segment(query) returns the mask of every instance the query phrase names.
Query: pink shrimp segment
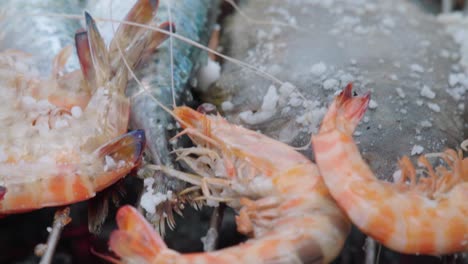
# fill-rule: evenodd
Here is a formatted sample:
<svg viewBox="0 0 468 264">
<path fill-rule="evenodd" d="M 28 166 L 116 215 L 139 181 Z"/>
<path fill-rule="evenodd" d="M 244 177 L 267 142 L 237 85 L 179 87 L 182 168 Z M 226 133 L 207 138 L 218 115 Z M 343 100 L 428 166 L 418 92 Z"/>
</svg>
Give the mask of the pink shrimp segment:
<svg viewBox="0 0 468 264">
<path fill-rule="evenodd" d="M 239 245 L 213 252 L 186 254 L 181 254 L 167 248 L 157 234 L 148 231 L 143 217 L 130 207 L 121 208 L 117 217 L 119 229 L 112 234 L 109 247 L 120 256 L 124 262 L 141 261 L 141 263 L 317 263 L 327 263 L 333 260 L 341 250 L 350 227 L 348 220 L 332 199 L 320 176 L 316 167 L 312 162 L 289 146 L 258 133 L 229 123 L 220 116 L 205 115 L 186 107 L 177 107 L 174 111 L 186 132 L 200 151 L 210 152 L 205 157 L 214 157 L 210 166 L 214 169 L 212 178 L 222 179 L 228 182 L 218 189 L 211 185 L 208 177 L 208 186 L 213 193 L 229 200 L 227 204 L 240 212 L 236 219 L 239 232 L 252 236 L 250 240 Z M 124 224 L 134 221 L 139 224 Z"/>
<path fill-rule="evenodd" d="M 416 170 L 406 156 L 401 160 L 402 180 L 397 183 L 379 181 L 362 158 L 357 147 L 352 138 L 352 127 L 356 126 L 359 118 L 351 118 L 344 109 L 349 106 L 352 100 L 362 100 L 361 104 L 353 105 L 355 116 L 362 115 L 367 107 L 367 100 L 363 97 L 351 98 L 351 93 L 343 92 L 334 102 L 328 112 L 318 135 L 311 136 L 317 164 L 332 195 L 354 224 L 365 233 L 386 246 L 401 253 L 438 255 L 466 251 L 468 247 L 468 185 L 467 181 L 468 175 L 467 159 L 462 159 L 461 153 L 450 150 L 441 155 L 452 170 L 442 167 L 432 168 L 426 158 L 421 157 L 419 161 L 424 164 L 429 177 L 416 180 Z M 411 181 L 408 186 L 407 180 Z"/>
<path fill-rule="evenodd" d="M 129 26 L 120 26 L 109 48 L 106 47 L 91 16 L 85 12 L 86 30 L 77 32 L 75 36 L 77 51 L 81 69 L 70 73 L 60 74 L 70 53 L 70 48 L 65 48 L 55 59 L 52 78 L 44 79 L 36 76 L 24 53 L 8 51 L 0 54 L 0 66 L 1 84 L 0 111 L 3 115 L 0 119 L 1 130 L 0 139 L 0 215 L 29 211 L 44 207 L 68 204 L 84 200 L 94 196 L 96 192 L 102 190 L 126 175 L 140 160 L 145 144 L 144 131 L 138 130 L 123 134 L 127 131 L 130 100 L 124 94 L 128 77 L 127 69 L 117 48 L 119 44 L 130 65 L 136 66 L 149 43 L 151 49 L 165 38 L 153 40 L 154 34 L 147 34 L 143 31 L 134 30 L 129 33 Z M 127 20 L 140 23 L 149 23 L 154 17 L 159 1 L 151 0 L 138 0 L 127 16 Z"/>
</svg>

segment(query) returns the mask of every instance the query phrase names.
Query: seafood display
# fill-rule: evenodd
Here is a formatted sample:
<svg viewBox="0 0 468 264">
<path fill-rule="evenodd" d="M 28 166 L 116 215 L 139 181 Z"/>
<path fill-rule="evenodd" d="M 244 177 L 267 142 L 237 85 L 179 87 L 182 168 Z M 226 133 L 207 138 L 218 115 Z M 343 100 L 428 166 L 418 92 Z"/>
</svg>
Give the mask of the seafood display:
<svg viewBox="0 0 468 264">
<path fill-rule="evenodd" d="M 0 138 L 0 183 L 2 195 L 0 202 L 0 214 L 8 214 L 27 211 L 44 207 L 68 204 L 84 200 L 94 196 L 96 192 L 105 188 L 124 176 L 137 165 L 145 144 L 144 131 L 136 130 L 126 134 L 130 107 L 129 100 L 124 94 L 127 82 L 127 68 L 116 52 L 115 45 L 122 45 L 127 59 L 132 66 L 144 49 L 131 41 L 145 37 L 135 31 L 129 35 L 126 31 L 126 26 L 119 27 L 109 51 L 105 46 L 92 18 L 85 12 L 86 30 L 75 34 L 76 46 L 81 70 L 61 74 L 70 50 L 66 48 L 58 54 L 54 61 L 52 78 L 41 78 L 34 66 L 28 59 L 29 55 L 16 51 L 6 51 L 0 54 L 0 70 L 2 76 L 0 106 L 2 131 Z M 156 7 L 149 1 L 140 0 L 128 14 L 128 20 L 143 23 L 152 19 Z"/>
<path fill-rule="evenodd" d="M 276 141 L 256 132 L 228 123 L 224 118 L 214 115 L 206 115 L 186 107 L 176 107 L 174 113 L 184 130 L 178 135 L 187 134 L 197 146 L 178 150 L 179 159 L 185 161 L 197 175 L 182 173 L 166 168 L 160 168 L 171 175 L 188 181 L 201 189 L 207 202 L 223 202 L 240 212 L 236 218 L 237 230 L 253 238 L 239 245 L 208 253 L 180 254 L 167 248 L 161 239 L 146 223 L 143 217 L 131 207 L 124 207 L 119 210 L 117 217 L 119 229 L 110 236 L 110 248 L 126 262 L 159 263 L 231 263 L 237 262 L 248 263 L 328 263 L 337 256 L 349 231 L 349 222 L 331 198 L 315 165 L 308 159 L 286 144 Z"/>
<path fill-rule="evenodd" d="M 468 241 L 468 158 L 464 157 L 467 140 L 457 149 L 467 132 L 468 50 L 468 18 L 461 13 L 433 16 L 438 10 L 461 9 L 465 1 L 434 1 L 428 4 L 418 0 L 373 1 L 335 0 L 329 1 L 281 0 L 134 0 L 126 1 L 96 0 L 46 1 L 7 0 L 0 3 L 0 194 L 0 262 L 30 263 L 42 257 L 41 262 L 52 262 L 55 246 L 60 255 L 60 243 L 69 243 L 73 253 L 63 251 L 64 263 L 87 262 L 98 258 L 117 263 L 467 263 Z M 16 236 L 37 236 L 9 244 L 11 223 Z M 50 212 L 58 210 L 52 227 L 42 226 L 41 219 L 50 224 Z M 231 237 L 223 235 L 227 224 Z M 224 18 L 230 8 L 235 13 Z M 88 219 L 82 218 L 87 208 Z"/>
<path fill-rule="evenodd" d="M 367 108 L 359 105 L 351 106 L 345 98 L 352 98 L 351 91 L 344 91 L 330 108 L 321 126 L 319 134 L 312 137 L 313 146 L 317 164 L 328 188 L 334 198 L 358 228 L 387 247 L 402 253 L 440 255 L 468 251 L 468 206 L 465 200 L 468 196 L 468 159 L 464 159 L 461 153 L 454 150 L 447 150 L 439 155 L 446 164 L 433 168 L 426 156 L 420 156 L 419 161 L 427 178 L 420 175 L 411 163 L 409 158 L 405 156 L 400 161 L 399 179 L 394 183 L 379 181 L 362 158 L 352 136 L 353 131 L 357 124 L 350 117 L 350 113 L 362 116 Z M 339 110 L 344 106 L 352 108 L 350 112 Z"/>
</svg>

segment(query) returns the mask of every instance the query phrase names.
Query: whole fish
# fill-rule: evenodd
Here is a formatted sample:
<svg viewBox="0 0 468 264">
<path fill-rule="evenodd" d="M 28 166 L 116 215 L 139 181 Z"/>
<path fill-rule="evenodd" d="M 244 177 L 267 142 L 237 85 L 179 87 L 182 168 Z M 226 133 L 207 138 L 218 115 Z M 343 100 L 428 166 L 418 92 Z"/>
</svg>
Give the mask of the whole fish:
<svg viewBox="0 0 468 264">
<path fill-rule="evenodd" d="M 49 73 L 51 69 L 51 62 L 54 58 L 64 47 L 74 44 L 74 32 L 82 26 L 79 21 L 66 18 L 47 16 L 44 14 L 53 13 L 81 13 L 83 9 L 83 1 L 79 0 L 60 1 L 48 0 L 2 0 L 0 3 L 0 26 L 2 29 L 0 35 L 0 50 L 13 49 L 22 51 L 33 54 L 41 73 Z M 76 56 L 72 56 L 67 69 L 74 70 L 79 68 L 78 60 Z"/>
<path fill-rule="evenodd" d="M 158 48 L 158 52 L 152 55 L 136 69 L 136 75 L 143 85 L 149 89 L 149 93 L 170 108 L 173 104 L 173 97 L 176 105 L 193 103 L 192 93 L 187 89 L 193 73 L 198 69 L 202 61 L 206 61 L 206 53 L 180 40 L 173 38 L 171 51 L 171 41 L 167 40 L 164 45 Z M 132 97 L 130 123 L 131 129 L 143 129 L 147 136 L 147 162 L 155 164 L 161 164 L 172 167 L 176 166 L 173 162 L 172 147 L 168 140 L 176 133 L 176 124 L 170 115 L 166 112 L 146 93 L 137 94 L 142 88 L 134 81 L 127 89 L 128 96 Z M 161 0 L 156 23 L 170 20 L 174 23 L 177 34 L 206 45 L 209 39 L 218 11 L 219 1 L 207 0 Z M 141 205 L 147 213 L 147 217 L 164 232 L 164 220 L 159 216 L 166 215 L 170 227 L 174 227 L 173 209 L 180 213 L 180 208 L 187 197 L 179 197 L 175 195 L 187 187 L 185 183 L 177 179 L 166 176 L 160 173 L 149 172 L 143 174 L 145 178 L 145 189 L 141 199 Z M 96 14 L 115 19 L 120 19 L 125 9 L 124 5 L 131 5 L 131 3 L 119 3 L 115 0 L 111 7 L 111 1 L 103 0 L 88 7 Z M 107 23 L 108 30 L 113 31 L 112 23 Z M 171 55 L 173 59 L 173 68 L 171 74 Z M 161 203 L 159 197 L 166 201 Z M 172 92 L 172 77 L 174 90 Z"/>
<path fill-rule="evenodd" d="M 151 94 L 167 106 L 173 106 L 173 95 L 176 106 L 182 103 L 189 104 L 193 99 L 192 95 L 187 87 L 190 77 L 201 65 L 200 61 L 206 61 L 206 53 L 202 53 L 199 49 L 179 40 L 172 39 L 172 53 L 170 39 L 163 46 L 158 49 L 158 53 L 154 55 L 149 63 L 140 68 L 138 75 L 143 84 L 150 88 Z M 160 107 L 146 94 L 141 94 L 132 100 L 130 123 L 132 129 L 144 129 L 148 139 L 148 148 L 152 163 L 171 166 L 174 156 L 170 154 L 172 148 L 168 140 L 175 134 L 176 124 L 171 116 Z M 171 20 L 175 23 L 177 34 L 206 45 L 216 18 L 219 1 L 207 0 L 179 0 L 175 1 L 162 1 L 158 18 L 164 20 L 169 20 L 169 7 L 171 11 Z M 177 193 L 186 188 L 186 184 L 179 180 L 160 173 L 152 173 L 152 180 L 146 180 L 145 192 L 142 196 L 141 205 L 156 221 L 161 214 L 166 213 L 169 225 L 174 227 L 174 220 L 172 214 L 172 209 L 178 210 L 179 202 L 183 202 L 184 197 L 176 197 L 158 205 L 156 209 L 152 208 L 156 205 L 154 201 L 154 195 L 160 193 L 170 195 L 170 192 Z M 130 84 L 128 91 L 129 97 L 142 88 Z M 171 54 L 173 58 L 173 68 L 171 73 Z M 172 91 L 171 74 L 173 78 L 174 93 Z M 164 227 L 162 220 L 160 225 L 162 232 Z"/>
</svg>

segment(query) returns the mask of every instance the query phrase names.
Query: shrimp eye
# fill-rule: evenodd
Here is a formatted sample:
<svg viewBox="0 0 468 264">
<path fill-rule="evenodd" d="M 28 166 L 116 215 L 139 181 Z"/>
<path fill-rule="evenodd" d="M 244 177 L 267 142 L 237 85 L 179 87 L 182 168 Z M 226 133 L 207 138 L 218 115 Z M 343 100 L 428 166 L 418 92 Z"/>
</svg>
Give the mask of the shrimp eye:
<svg viewBox="0 0 468 264">
<path fill-rule="evenodd" d="M 204 114 L 209 115 L 213 115 L 217 113 L 217 109 L 215 105 L 208 103 L 204 103 L 199 106 L 198 105 L 197 111 Z"/>
</svg>

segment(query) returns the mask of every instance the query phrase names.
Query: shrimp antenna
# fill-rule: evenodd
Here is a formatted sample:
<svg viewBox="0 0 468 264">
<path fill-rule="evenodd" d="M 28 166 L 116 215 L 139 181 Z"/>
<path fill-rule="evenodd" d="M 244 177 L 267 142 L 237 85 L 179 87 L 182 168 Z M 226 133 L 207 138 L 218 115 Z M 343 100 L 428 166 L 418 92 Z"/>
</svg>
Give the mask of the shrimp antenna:
<svg viewBox="0 0 468 264">
<path fill-rule="evenodd" d="M 155 26 L 142 24 L 134 22 L 105 18 L 96 17 L 95 20 L 98 21 L 117 23 L 129 25 L 147 29 L 159 32 L 184 42 L 195 47 L 205 51 L 216 55 L 239 66 L 244 67 L 252 71 L 258 75 L 263 77 L 279 85 L 283 85 L 285 82 L 282 81 L 274 76 L 251 65 L 245 62 L 223 54 L 215 50 L 209 48 L 193 40 L 176 33 L 171 32 L 167 30 L 162 29 Z M 27 15 L 36 16 L 61 17 L 71 19 L 82 20 L 83 18 L 79 15 L 70 14 L 48 13 L 44 13 L 42 14 L 29 14 Z M 305 97 L 298 91 L 301 97 L 305 99 Z"/>
<path fill-rule="evenodd" d="M 173 104 L 173 108 L 177 107 L 176 106 L 175 96 L 174 77 L 174 66 L 173 47 L 173 38 L 170 34 L 169 38 L 169 42 L 170 62 L 171 82 L 171 88 Z M 171 9 L 170 1 L 167 2 L 167 6 L 169 25 L 169 31 L 173 32 L 172 16 Z"/>
<path fill-rule="evenodd" d="M 139 27 L 169 35 L 170 39 L 174 38 L 205 51 L 231 62 L 241 67 L 243 67 L 266 79 L 271 81 L 276 84 L 281 86 L 286 83 L 272 75 L 256 67 L 245 62 L 223 54 L 215 50 L 209 48 L 193 40 L 178 34 L 171 31 L 173 29 L 166 30 L 150 25 L 142 24 L 134 22 L 114 19 L 110 18 L 102 18 L 98 17 L 94 20 L 100 21 L 124 24 Z M 39 14 L 28 14 L 32 16 L 38 16 L 59 17 L 71 19 L 82 20 L 82 16 L 73 14 L 51 13 L 45 13 Z M 132 69 L 130 72 L 140 86 L 149 94 L 151 99 L 157 101 L 155 97 L 142 85 L 140 81 L 136 79 Z M 305 96 L 294 86 L 293 91 L 297 92 L 302 99 L 306 100 Z M 168 112 L 170 112 L 167 107 L 163 107 L 161 103 L 157 102 L 162 108 Z M 171 53 L 171 73 L 173 74 L 172 62 L 173 57 Z M 144 91 L 134 94 L 134 98 L 143 92 Z M 269 22 L 269 24 L 276 24 L 278 23 L 273 23 Z M 228 1 L 232 5 L 232 1 Z M 170 81 L 174 81 L 173 77 Z M 172 98 L 175 98 L 174 93 Z M 179 122 L 181 120 L 175 119 Z M 293 25 L 287 25 L 291 27 Z M 120 46 L 119 49 L 121 51 Z"/>
</svg>

